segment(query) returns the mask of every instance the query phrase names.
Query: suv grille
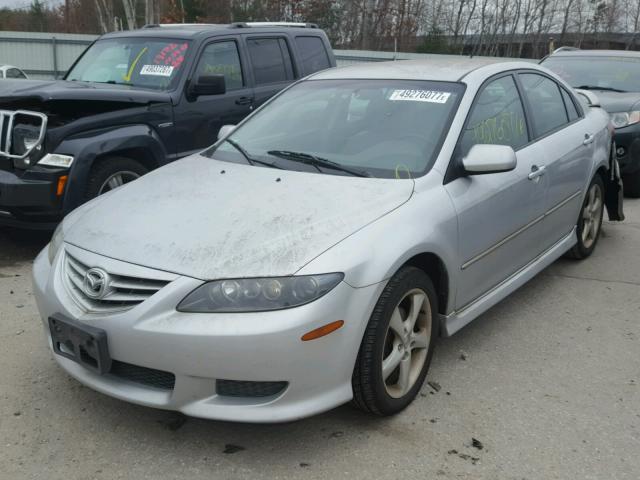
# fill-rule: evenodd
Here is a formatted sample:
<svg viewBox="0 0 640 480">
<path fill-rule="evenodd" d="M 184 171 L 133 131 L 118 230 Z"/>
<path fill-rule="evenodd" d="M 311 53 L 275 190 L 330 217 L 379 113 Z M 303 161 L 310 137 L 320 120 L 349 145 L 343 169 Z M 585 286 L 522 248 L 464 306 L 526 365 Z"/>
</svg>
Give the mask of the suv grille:
<svg viewBox="0 0 640 480">
<path fill-rule="evenodd" d="M 126 311 L 143 302 L 169 283 L 168 281 L 111 274 L 102 270 L 90 268 L 66 252 L 64 262 L 64 275 L 67 289 L 78 305 L 86 311 L 93 313 L 110 313 Z"/>
</svg>

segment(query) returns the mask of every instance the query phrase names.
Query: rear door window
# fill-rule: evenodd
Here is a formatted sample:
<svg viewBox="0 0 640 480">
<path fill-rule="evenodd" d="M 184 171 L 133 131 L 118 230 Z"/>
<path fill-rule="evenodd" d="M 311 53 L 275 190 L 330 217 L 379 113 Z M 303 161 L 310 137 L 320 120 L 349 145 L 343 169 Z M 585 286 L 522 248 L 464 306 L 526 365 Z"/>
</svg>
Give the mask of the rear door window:
<svg viewBox="0 0 640 480">
<path fill-rule="evenodd" d="M 329 68 L 331 66 L 328 54 L 325 47 L 324 43 L 320 37 L 310 36 L 300 36 L 295 38 L 295 40 L 301 58 L 304 75 L 308 75 L 315 72 Z"/>
<path fill-rule="evenodd" d="M 290 52 L 285 38 L 247 38 L 247 44 L 248 48 L 256 85 L 262 85 L 290 81 L 294 79 L 293 67 Z"/>
<path fill-rule="evenodd" d="M 573 121 L 579 118 L 579 114 L 573 101 L 571 97 L 565 89 L 561 89 L 562 96 L 565 103 L 566 108 L 569 119 L 569 121 Z"/>
<path fill-rule="evenodd" d="M 568 118 L 563 99 L 558 84 L 554 81 L 542 75 L 531 73 L 522 73 L 520 77 L 524 90 L 525 97 L 527 97 L 533 119 L 533 124 L 536 137 L 540 137 L 559 128 L 568 123 Z"/>
</svg>

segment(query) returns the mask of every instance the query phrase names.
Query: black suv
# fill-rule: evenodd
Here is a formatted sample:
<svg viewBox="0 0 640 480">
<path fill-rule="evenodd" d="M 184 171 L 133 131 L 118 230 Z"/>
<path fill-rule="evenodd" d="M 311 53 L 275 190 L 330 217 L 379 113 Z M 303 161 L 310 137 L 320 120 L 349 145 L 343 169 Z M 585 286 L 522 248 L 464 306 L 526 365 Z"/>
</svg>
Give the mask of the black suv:
<svg viewBox="0 0 640 480">
<path fill-rule="evenodd" d="M 611 115 L 612 122 L 616 130 L 615 136 L 616 152 L 624 184 L 624 193 L 632 197 L 640 197 L 640 52 L 599 50 L 581 50 L 569 47 L 562 47 L 544 59 L 541 63 L 562 77 L 575 88 L 594 91 L 599 99 L 602 107 Z"/>
<path fill-rule="evenodd" d="M 3 81 L 0 85 L 0 224 L 32 227 L 51 228 L 67 213 L 85 201 L 130 181 L 163 164 L 203 149 L 214 142 L 221 126 L 238 122 L 276 93 L 297 79 L 336 64 L 328 39 L 323 31 L 311 24 L 271 23 L 237 23 L 229 25 L 150 25 L 140 30 L 107 34 L 95 41 L 76 61 L 62 81 Z"/>
</svg>

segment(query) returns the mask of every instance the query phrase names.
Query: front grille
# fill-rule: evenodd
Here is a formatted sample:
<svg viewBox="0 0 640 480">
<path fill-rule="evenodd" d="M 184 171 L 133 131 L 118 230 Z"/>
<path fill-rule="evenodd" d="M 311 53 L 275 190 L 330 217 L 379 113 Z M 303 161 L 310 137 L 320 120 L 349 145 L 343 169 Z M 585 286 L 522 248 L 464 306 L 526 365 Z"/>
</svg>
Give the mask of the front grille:
<svg viewBox="0 0 640 480">
<path fill-rule="evenodd" d="M 112 365 L 109 374 L 117 377 L 126 380 L 146 386 L 166 390 L 173 390 L 175 385 L 175 375 L 169 372 L 143 367 L 115 360 L 112 360 Z"/>
<path fill-rule="evenodd" d="M 39 112 L 24 110 L 9 111 L 0 109 L 0 154 L 6 157 L 14 159 L 25 159 L 33 151 L 43 143 L 45 135 L 47 123 L 47 116 Z M 29 147 L 25 147 L 22 141 L 16 141 L 23 135 L 27 135 L 32 141 Z"/>
<path fill-rule="evenodd" d="M 233 397 L 268 397 L 278 394 L 284 390 L 289 383 L 282 381 L 261 382 L 251 381 L 221 380 L 216 380 L 216 391 L 218 395 Z"/>
<path fill-rule="evenodd" d="M 90 313 L 112 313 L 126 311 L 143 302 L 169 283 L 168 281 L 112 274 L 101 270 L 106 287 L 96 297 L 93 291 L 91 296 L 87 294 L 87 274 L 94 270 L 66 252 L 64 263 L 64 274 L 66 287 L 72 297 L 81 308 Z"/>
</svg>

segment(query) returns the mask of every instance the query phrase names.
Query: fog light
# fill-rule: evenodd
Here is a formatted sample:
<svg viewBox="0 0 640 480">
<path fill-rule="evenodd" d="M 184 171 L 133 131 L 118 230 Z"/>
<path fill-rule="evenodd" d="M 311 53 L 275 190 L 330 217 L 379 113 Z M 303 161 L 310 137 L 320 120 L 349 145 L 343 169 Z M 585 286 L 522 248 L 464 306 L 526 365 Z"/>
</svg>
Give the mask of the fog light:
<svg viewBox="0 0 640 480">
<path fill-rule="evenodd" d="M 626 151 L 624 147 L 618 147 L 616 150 L 616 154 L 619 156 L 624 156 L 626 153 Z"/>
<path fill-rule="evenodd" d="M 44 165 L 58 167 L 68 168 L 72 165 L 74 158 L 73 156 L 57 154 L 46 154 L 43 158 L 38 161 L 38 165 Z"/>
</svg>

